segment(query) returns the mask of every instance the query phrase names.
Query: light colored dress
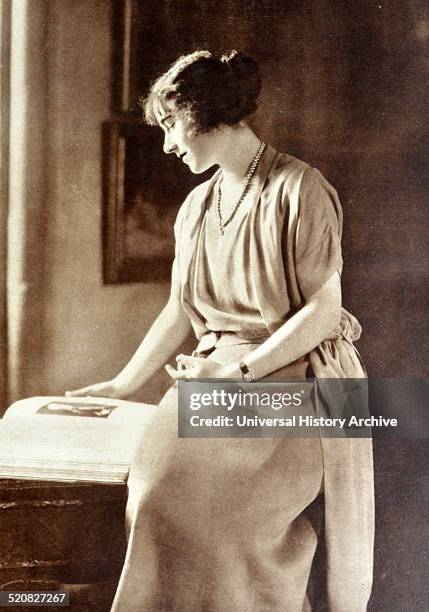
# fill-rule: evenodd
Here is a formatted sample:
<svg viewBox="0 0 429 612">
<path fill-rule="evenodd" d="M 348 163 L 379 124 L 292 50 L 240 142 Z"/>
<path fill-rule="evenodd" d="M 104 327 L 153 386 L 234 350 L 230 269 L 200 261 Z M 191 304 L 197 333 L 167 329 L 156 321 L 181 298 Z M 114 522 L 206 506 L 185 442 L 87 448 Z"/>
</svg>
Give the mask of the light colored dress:
<svg viewBox="0 0 429 612">
<path fill-rule="evenodd" d="M 298 612 L 311 609 L 305 593 L 318 537 L 305 511 L 324 488 L 328 571 L 328 598 L 331 612 L 364 612 L 370 594 L 372 570 L 373 506 L 371 449 L 369 440 L 273 439 L 182 439 L 177 438 L 177 389 L 174 384 L 161 401 L 157 417 L 145 435 L 130 474 L 127 514 L 128 547 L 126 560 L 113 607 L 113 611 L 238 612 Z M 217 221 L 210 203 L 216 189 L 217 175 L 191 192 L 179 213 L 176 225 L 176 253 L 172 282 L 180 285 L 182 305 L 190 318 L 198 340 L 198 352 L 221 363 L 240 361 L 298 310 L 336 271 L 341 272 L 341 210 L 336 193 L 318 171 L 289 156 L 281 155 L 268 146 L 261 160 L 249 193 L 223 237 L 219 236 Z M 309 371 L 321 377 L 361 377 L 365 375 L 352 342 L 360 333 L 359 323 L 345 310 L 336 333 L 309 354 L 275 373 L 276 378 L 304 377 Z"/>
</svg>

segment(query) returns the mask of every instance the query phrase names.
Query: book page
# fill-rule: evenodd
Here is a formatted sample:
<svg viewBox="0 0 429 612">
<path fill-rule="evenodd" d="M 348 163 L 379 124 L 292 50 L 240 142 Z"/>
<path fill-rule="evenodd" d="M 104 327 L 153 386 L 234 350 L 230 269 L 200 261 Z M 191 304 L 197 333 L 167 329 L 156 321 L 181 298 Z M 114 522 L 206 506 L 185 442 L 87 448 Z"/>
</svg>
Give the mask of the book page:
<svg viewBox="0 0 429 612">
<path fill-rule="evenodd" d="M 150 404 L 131 402 L 124 400 L 114 400 L 109 398 L 77 397 L 70 398 L 61 396 L 41 396 L 20 400 L 12 404 L 6 412 L 3 418 L 9 420 L 26 419 L 49 420 L 50 426 L 56 425 L 63 427 L 66 420 L 72 420 L 72 427 L 89 426 L 101 426 L 109 424 L 123 424 L 131 427 L 143 425 L 151 418 L 155 407 Z"/>
<path fill-rule="evenodd" d="M 0 422 L 0 477 L 103 481 L 111 482 L 124 481 L 129 470 L 129 466 L 144 429 L 151 422 L 157 407 L 146 404 L 97 398 L 36 397 L 22 400 L 13 404 Z"/>
</svg>

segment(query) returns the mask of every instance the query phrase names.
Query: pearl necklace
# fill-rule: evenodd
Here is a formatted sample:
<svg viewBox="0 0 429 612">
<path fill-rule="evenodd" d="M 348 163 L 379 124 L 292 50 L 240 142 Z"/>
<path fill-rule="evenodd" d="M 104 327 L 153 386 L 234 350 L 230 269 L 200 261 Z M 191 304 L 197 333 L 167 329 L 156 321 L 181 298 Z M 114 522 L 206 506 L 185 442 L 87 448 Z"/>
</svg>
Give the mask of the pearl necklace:
<svg viewBox="0 0 429 612">
<path fill-rule="evenodd" d="M 253 177 L 266 146 L 267 145 L 262 141 L 255 156 L 249 167 L 248 171 L 243 180 L 243 188 L 238 200 L 229 217 L 226 221 L 223 221 L 221 210 L 222 194 L 221 187 L 223 180 L 223 175 L 221 176 L 218 187 L 217 209 L 218 221 L 220 233 L 223 237 L 225 227 L 231 223 L 240 205 L 244 199 L 247 193 L 251 180 Z"/>
</svg>

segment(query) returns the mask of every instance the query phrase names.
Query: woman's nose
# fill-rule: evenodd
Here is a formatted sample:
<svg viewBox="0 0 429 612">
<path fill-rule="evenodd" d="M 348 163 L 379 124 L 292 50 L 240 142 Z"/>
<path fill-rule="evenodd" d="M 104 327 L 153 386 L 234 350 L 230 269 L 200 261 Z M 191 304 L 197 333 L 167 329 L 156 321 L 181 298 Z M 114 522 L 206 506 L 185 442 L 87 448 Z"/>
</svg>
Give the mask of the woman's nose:
<svg viewBox="0 0 429 612">
<path fill-rule="evenodd" d="M 164 141 L 163 149 L 164 153 L 168 154 L 173 153 L 176 148 L 175 144 L 171 139 L 168 134 L 165 134 Z"/>
</svg>

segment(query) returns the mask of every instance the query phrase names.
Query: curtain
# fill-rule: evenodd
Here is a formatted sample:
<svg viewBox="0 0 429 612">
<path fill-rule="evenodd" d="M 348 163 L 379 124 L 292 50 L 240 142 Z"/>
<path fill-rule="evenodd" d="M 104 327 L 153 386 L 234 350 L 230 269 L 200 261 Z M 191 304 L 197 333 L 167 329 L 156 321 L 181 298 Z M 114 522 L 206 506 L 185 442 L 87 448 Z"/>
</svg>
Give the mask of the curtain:
<svg viewBox="0 0 429 612">
<path fill-rule="evenodd" d="M 46 90 L 47 86 L 45 59 L 45 31 L 47 3 L 28 0 L 2 0 L 1 10 L 2 18 L 2 123 L 2 203 L 0 223 L 0 234 L 2 293 L 0 298 L 1 370 L 1 413 L 7 407 L 7 403 L 32 392 L 27 383 L 30 371 L 33 376 L 41 369 L 43 362 L 43 339 L 41 329 L 43 298 L 40 289 L 43 278 L 44 252 L 43 236 L 46 165 L 45 146 L 45 129 L 47 110 Z"/>
</svg>

